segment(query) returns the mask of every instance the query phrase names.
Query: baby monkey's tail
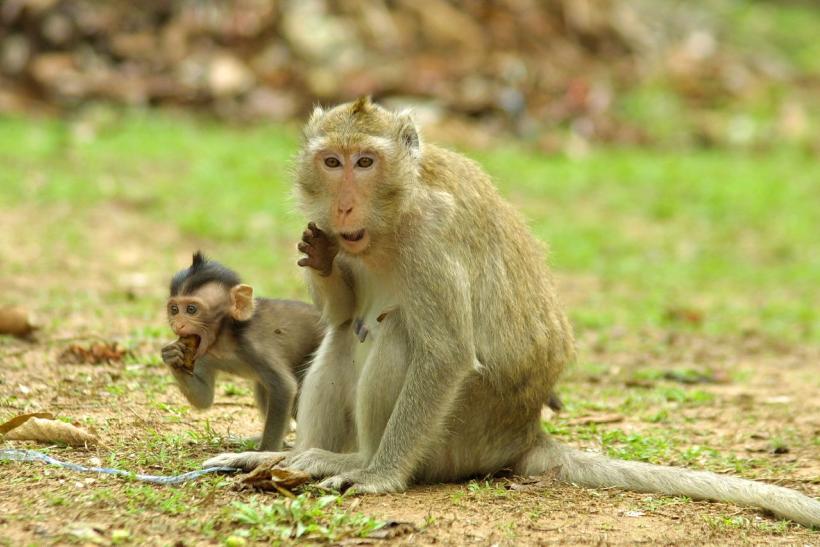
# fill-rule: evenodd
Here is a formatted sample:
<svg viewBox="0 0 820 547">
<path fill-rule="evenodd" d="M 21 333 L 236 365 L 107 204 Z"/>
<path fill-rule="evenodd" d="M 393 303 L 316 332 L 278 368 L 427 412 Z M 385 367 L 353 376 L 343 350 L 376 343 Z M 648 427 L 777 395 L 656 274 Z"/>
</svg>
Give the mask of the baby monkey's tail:
<svg viewBox="0 0 820 547">
<path fill-rule="evenodd" d="M 591 488 L 615 487 L 638 492 L 656 493 L 756 506 L 768 510 L 777 515 L 807 526 L 820 526 L 820 502 L 795 490 L 754 481 L 702 471 L 693 471 L 688 469 L 612 459 L 600 454 L 577 450 L 559 443 L 544 435 L 539 441 L 520 461 L 515 471 L 524 475 L 535 475 L 553 471 L 560 480 Z"/>
</svg>

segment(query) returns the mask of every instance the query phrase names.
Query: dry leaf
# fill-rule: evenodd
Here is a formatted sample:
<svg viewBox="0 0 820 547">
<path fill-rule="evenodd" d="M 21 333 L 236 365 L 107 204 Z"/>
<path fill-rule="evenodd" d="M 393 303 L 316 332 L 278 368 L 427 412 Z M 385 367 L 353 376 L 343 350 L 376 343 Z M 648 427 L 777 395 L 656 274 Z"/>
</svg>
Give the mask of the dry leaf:
<svg viewBox="0 0 820 547">
<path fill-rule="evenodd" d="M 601 415 L 598 415 L 582 417 L 567 421 L 567 425 L 578 425 L 601 424 L 620 422 L 624 420 L 624 416 L 617 414 L 605 414 Z"/>
<path fill-rule="evenodd" d="M 0 434 L 5 434 L 32 418 L 37 418 L 54 419 L 54 414 L 42 412 L 40 413 L 35 413 L 19 415 L 0 425 Z"/>
<path fill-rule="evenodd" d="M 286 495 L 290 494 L 293 489 L 305 483 L 310 479 L 310 475 L 302 471 L 286 468 L 275 467 L 279 461 L 271 461 L 259 465 L 252 471 L 239 479 L 242 485 L 248 487 L 260 490 L 275 490 Z"/>
<path fill-rule="evenodd" d="M 665 317 L 669 322 L 688 323 L 694 325 L 699 325 L 703 323 L 704 319 L 704 315 L 702 311 L 693 308 L 677 307 L 671 307 L 666 310 Z"/>
<path fill-rule="evenodd" d="M 387 521 L 384 525 L 367 536 L 368 538 L 381 539 L 392 539 L 413 533 L 417 531 L 417 528 L 412 523 L 396 521 Z"/>
<path fill-rule="evenodd" d="M 18 416 L 0 425 L 0 433 L 4 434 L 6 440 L 28 440 L 46 442 L 59 442 L 73 446 L 86 446 L 99 444 L 99 438 L 74 425 L 53 419 L 53 415 L 48 413 L 35 413 Z"/>
<path fill-rule="evenodd" d="M 655 383 L 649 380 L 635 379 L 629 379 L 624 382 L 625 387 L 632 387 L 643 388 L 647 389 L 655 387 Z"/>
<path fill-rule="evenodd" d="M 0 334 L 7 334 L 21 337 L 25 337 L 31 334 L 39 327 L 27 311 L 19 307 L 4 307 L 0 309 Z"/>
<path fill-rule="evenodd" d="M 60 361 L 66 363 L 95 364 L 117 362 L 121 361 L 127 352 L 125 349 L 120 349 L 116 342 L 97 342 L 85 347 L 79 344 L 72 344 L 61 353 L 59 357 Z"/>
</svg>

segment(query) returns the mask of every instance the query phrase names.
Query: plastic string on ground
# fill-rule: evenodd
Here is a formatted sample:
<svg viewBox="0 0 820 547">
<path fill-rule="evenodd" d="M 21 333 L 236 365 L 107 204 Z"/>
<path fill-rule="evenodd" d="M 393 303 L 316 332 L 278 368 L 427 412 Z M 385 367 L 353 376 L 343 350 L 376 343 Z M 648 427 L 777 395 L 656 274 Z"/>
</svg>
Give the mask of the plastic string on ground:
<svg viewBox="0 0 820 547">
<path fill-rule="evenodd" d="M 231 467 L 211 467 L 184 473 L 179 475 L 163 476 L 134 473 L 125 470 L 103 467 L 90 467 L 59 460 L 41 452 L 33 450 L 7 449 L 0 449 L 0 461 L 41 462 L 75 471 L 107 474 L 121 476 L 140 481 L 165 485 L 173 485 L 196 479 L 207 474 L 223 472 L 232 473 L 241 470 Z"/>
</svg>

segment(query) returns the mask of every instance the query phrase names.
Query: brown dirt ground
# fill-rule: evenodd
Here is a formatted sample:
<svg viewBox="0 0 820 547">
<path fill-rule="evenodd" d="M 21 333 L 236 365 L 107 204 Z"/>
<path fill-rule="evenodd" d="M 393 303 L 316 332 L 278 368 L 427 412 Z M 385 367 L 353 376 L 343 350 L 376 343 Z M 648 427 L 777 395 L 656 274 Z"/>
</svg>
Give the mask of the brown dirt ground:
<svg viewBox="0 0 820 547">
<path fill-rule="evenodd" d="M 48 319 L 36 343 L 0 338 L 0 421 L 19 413 L 42 410 L 94 423 L 110 449 L 56 449 L 51 454 L 69 461 L 88 464 L 96 457 L 106 463 L 112 449 L 125 469 L 162 474 L 188 468 L 174 468 L 176 453 L 152 454 L 151 464 L 142 464 L 141 454 L 157 446 L 150 438 L 211 428 L 220 435 L 251 435 L 260 427 L 249 395 L 227 397 L 220 389 L 215 406 L 209 411 L 173 413 L 169 409 L 188 409 L 182 397 L 171 384 L 157 398 L 149 395 L 152 377 L 167 374 L 159 364 L 145 364 L 145 356 L 155 355 L 164 339 L 143 338 L 129 343 L 125 335 L 138 327 L 163 326 L 162 308 L 167 272 L 146 259 L 154 253 L 168 251 L 178 265 L 184 258 L 191 244 L 170 228 L 146 231 L 139 213 L 107 204 L 82 219 L 89 229 L 80 253 L 47 245 L 42 235 L 73 213 L 69 210 L 1 210 L 0 273 L 3 288 Z M 697 386 L 714 397 L 707 404 L 675 407 L 668 424 L 654 424 L 629 414 L 622 422 L 599 426 L 650 435 L 666 427 L 693 445 L 706 446 L 758 462 L 742 473 L 820 496 L 820 466 L 817 439 L 820 434 L 820 347 L 786 346 L 752 335 L 723 339 L 651 331 L 606 333 L 619 343 L 601 343 L 599 332 L 585 332 L 578 338 L 582 358 L 608 364 L 607 372 L 595 375 L 578 368 L 563 381 L 571 395 L 592 399 L 607 391 L 599 412 L 614 413 L 635 387 L 625 388 L 624 380 L 648 361 L 657 367 L 694 363 L 727 371 L 736 382 Z M 470 488 L 467 484 L 427 485 L 399 494 L 352 498 L 344 502 L 358 511 L 380 518 L 413 522 L 419 531 L 393 541 L 404 544 L 466 544 L 489 545 L 548 544 L 820 544 L 819 534 L 792 524 L 781 525 L 760 511 L 723 504 L 674 500 L 654 505 L 648 496 L 614 490 L 588 490 L 541 480 L 491 479 L 487 488 Z M 135 542 L 153 544 L 213 544 L 231 532 L 223 511 L 232 500 L 265 499 L 265 495 L 238 492 L 215 480 L 184 486 L 188 507 L 177 515 L 151 504 L 149 494 L 130 491 L 134 483 L 110 477 L 82 474 L 35 464 L 0 464 L 0 542 L 12 545 L 105 542 L 114 529 L 128 529 Z M 60 364 L 56 356 L 73 338 L 92 336 L 124 341 L 137 358 L 127 364 L 93 365 Z M 103 304 L 112 295 L 130 291 L 129 280 L 109 273 L 138 268 L 148 281 L 137 286 L 138 297 L 157 300 L 156 312 L 124 317 L 116 305 Z M 595 279 L 560 280 L 567 306 L 583 303 L 597 284 Z M 186 459 L 200 460 L 226 448 L 201 440 L 183 440 L 177 447 Z M 99 538 L 82 540 L 67 532 L 80 525 L 101 530 Z M 766 445 L 772 438 L 785 438 L 790 452 L 776 456 Z M 83 305 L 51 297 L 70 284 Z M 150 487 L 164 500 L 175 487 Z M 5 441 L 0 446 L 38 448 L 36 444 Z M 203 532 L 204 524 L 213 516 L 215 530 Z M 350 539 L 345 542 L 376 543 L 380 541 Z M 719 523 L 734 516 L 734 526 Z M 106 388 L 119 385 L 119 394 Z"/>
</svg>

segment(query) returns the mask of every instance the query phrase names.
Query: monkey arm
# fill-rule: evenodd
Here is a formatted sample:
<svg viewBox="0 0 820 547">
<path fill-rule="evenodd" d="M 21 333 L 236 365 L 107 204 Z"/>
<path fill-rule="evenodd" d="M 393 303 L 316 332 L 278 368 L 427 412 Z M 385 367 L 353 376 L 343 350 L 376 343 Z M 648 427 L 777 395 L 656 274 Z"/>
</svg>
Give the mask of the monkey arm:
<svg viewBox="0 0 820 547">
<path fill-rule="evenodd" d="M 327 276 L 323 276 L 313 270 L 308 269 L 307 278 L 308 288 L 314 303 L 322 312 L 323 318 L 328 325 L 339 326 L 352 319 L 355 303 L 355 298 L 351 276 L 347 270 L 340 265 L 338 257 L 333 264 L 331 274 Z"/>
<path fill-rule="evenodd" d="M 180 389 L 190 404 L 199 409 L 204 409 L 209 408 L 212 404 L 214 396 L 214 387 L 216 371 L 213 367 L 199 359 L 195 365 L 193 374 L 171 368 L 174 377 Z"/>
</svg>

